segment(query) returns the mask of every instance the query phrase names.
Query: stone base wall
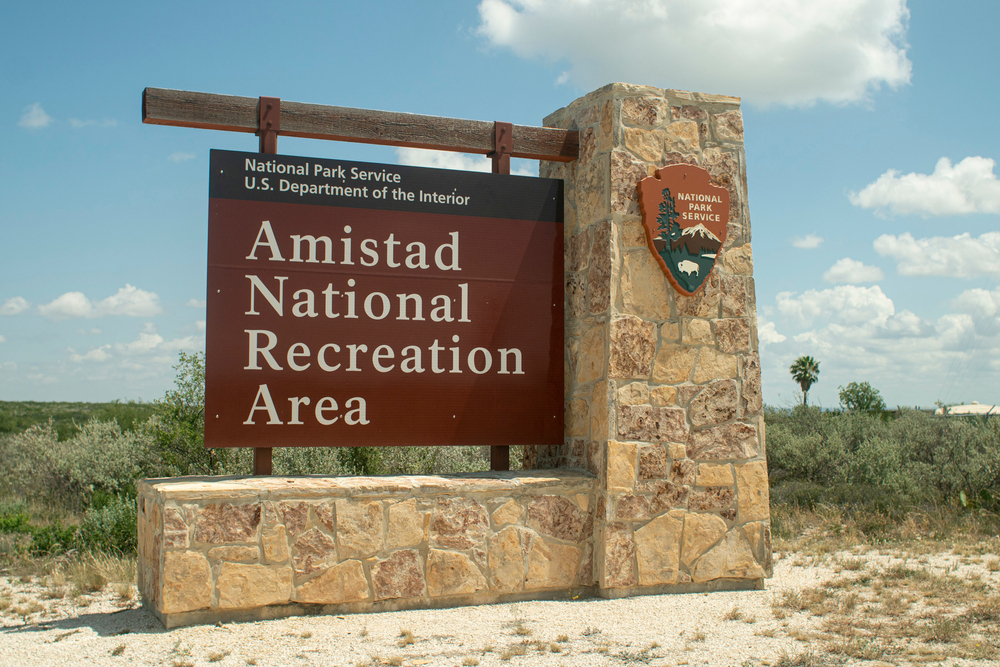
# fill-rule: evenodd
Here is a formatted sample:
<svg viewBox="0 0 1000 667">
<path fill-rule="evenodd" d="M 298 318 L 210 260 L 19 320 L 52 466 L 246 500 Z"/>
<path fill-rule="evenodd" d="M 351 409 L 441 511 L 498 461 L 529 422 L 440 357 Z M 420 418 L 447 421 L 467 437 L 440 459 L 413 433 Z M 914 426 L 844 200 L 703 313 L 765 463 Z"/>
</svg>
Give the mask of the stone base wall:
<svg viewBox="0 0 1000 667">
<path fill-rule="evenodd" d="M 585 593 L 593 584 L 594 477 L 586 473 L 525 471 L 436 477 L 183 478 L 139 482 L 139 587 L 145 604 L 168 627 L 229 619 L 240 620 L 309 613 L 461 605 Z"/>
</svg>

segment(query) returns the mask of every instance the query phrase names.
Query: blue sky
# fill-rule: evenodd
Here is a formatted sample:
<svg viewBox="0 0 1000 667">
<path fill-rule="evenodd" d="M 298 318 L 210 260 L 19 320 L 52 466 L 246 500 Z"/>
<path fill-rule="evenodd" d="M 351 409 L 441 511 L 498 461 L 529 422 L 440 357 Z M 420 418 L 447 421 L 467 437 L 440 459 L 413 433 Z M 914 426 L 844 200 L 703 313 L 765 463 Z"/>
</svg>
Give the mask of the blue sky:
<svg viewBox="0 0 1000 667">
<path fill-rule="evenodd" d="M 997 107 L 1000 4 L 987 2 L 934 3 L 924 0 L 853 0 L 827 4 L 803 0 L 683 1 L 475 0 L 428 3 L 100 3 L 34 2 L 8 6 L 0 29 L 7 132 L 0 162 L 3 202 L 0 217 L 0 400 L 152 400 L 172 386 L 178 351 L 204 349 L 208 150 L 256 150 L 253 135 L 141 125 L 141 91 L 149 86 L 538 125 L 547 114 L 611 80 L 742 96 L 766 403 L 781 406 L 800 400 L 787 368 L 798 355 L 811 354 L 822 363 L 809 401 L 835 407 L 838 387 L 852 381 L 870 381 L 891 405 L 1000 401 L 1000 257 Z M 281 153 L 379 162 L 483 169 L 482 159 L 313 140 L 280 139 Z M 538 165 L 525 161 L 514 167 L 527 174 Z"/>
</svg>

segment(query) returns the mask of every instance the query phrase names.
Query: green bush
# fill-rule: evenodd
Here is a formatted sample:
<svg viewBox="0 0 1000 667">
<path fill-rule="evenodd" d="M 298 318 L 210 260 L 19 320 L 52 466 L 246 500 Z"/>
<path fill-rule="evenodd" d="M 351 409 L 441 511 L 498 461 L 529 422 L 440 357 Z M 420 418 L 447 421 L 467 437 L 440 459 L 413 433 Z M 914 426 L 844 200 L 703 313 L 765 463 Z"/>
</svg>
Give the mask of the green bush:
<svg viewBox="0 0 1000 667">
<path fill-rule="evenodd" d="M 76 540 L 77 548 L 83 551 L 117 552 L 121 554 L 134 553 L 137 548 L 137 510 L 135 498 L 121 496 L 113 499 L 102 507 L 88 509 L 84 521 L 81 525 Z"/>
</svg>

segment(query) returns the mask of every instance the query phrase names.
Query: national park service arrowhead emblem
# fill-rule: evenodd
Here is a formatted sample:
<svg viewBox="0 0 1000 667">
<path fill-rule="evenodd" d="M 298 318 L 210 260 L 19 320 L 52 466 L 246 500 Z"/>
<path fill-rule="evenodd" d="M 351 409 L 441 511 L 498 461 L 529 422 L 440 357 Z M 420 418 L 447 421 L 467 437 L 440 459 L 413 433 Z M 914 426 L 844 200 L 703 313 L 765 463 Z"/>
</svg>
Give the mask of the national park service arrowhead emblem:
<svg viewBox="0 0 1000 667">
<path fill-rule="evenodd" d="M 686 296 L 691 296 L 701 288 L 712 269 L 726 238 L 730 197 L 726 188 L 712 185 L 708 171 L 695 165 L 681 164 L 659 168 L 653 176 L 644 179 L 638 184 L 643 225 L 648 244 L 663 271 L 676 289 Z"/>
</svg>

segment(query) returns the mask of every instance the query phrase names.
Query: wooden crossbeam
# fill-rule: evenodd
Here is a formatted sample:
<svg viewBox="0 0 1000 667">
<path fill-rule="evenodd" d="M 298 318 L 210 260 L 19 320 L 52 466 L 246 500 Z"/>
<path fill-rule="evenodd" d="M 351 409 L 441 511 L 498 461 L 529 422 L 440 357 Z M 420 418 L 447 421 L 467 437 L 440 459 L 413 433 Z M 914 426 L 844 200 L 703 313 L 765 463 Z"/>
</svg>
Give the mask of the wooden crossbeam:
<svg viewBox="0 0 1000 667">
<path fill-rule="evenodd" d="M 451 151 L 486 155 L 494 151 L 494 122 L 469 120 L 303 103 L 281 100 L 280 136 L 309 138 Z M 142 123 L 252 133 L 259 131 L 258 98 L 153 88 L 143 90 Z M 574 161 L 579 155 L 579 133 L 575 131 L 513 124 L 511 157 L 566 162 Z"/>
</svg>

